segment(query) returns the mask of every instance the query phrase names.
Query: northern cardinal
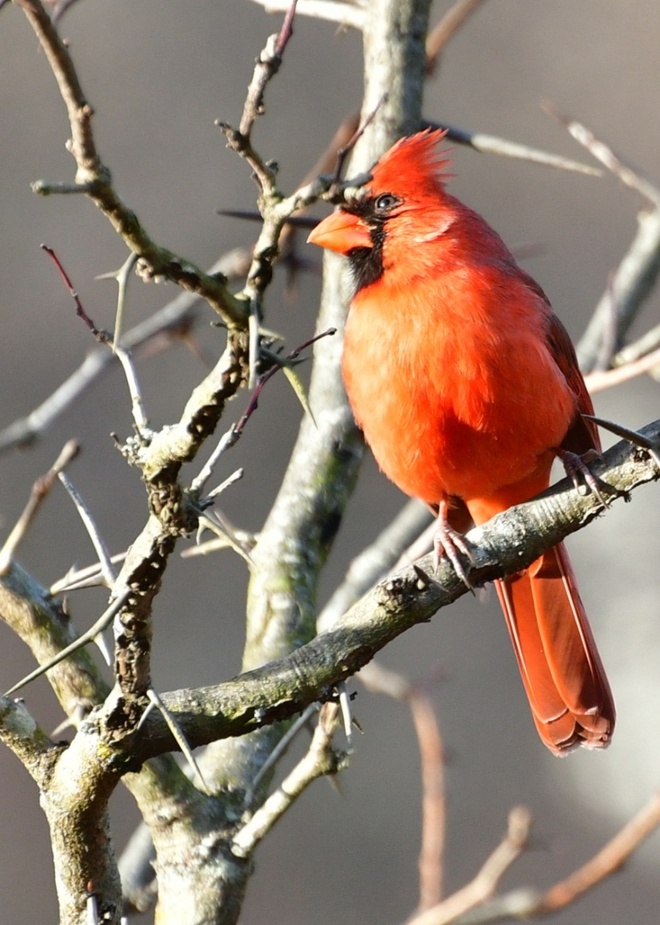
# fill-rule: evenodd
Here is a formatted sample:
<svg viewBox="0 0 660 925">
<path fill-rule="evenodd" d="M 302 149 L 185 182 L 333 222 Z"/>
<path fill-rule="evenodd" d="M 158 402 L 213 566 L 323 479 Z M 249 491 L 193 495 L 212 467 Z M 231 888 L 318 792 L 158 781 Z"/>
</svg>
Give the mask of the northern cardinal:
<svg viewBox="0 0 660 925">
<path fill-rule="evenodd" d="M 447 153 L 439 147 L 445 132 L 427 130 L 400 140 L 379 160 L 358 197 L 322 221 L 310 234 L 309 241 L 349 257 L 356 288 L 347 320 L 342 366 L 347 393 L 356 419 L 381 469 L 405 493 L 423 500 L 438 512 L 437 554 L 446 553 L 461 572 L 461 554 L 470 550 L 459 532 L 547 489 L 553 459 L 599 449 L 597 429 L 581 415 L 594 413 L 569 337 L 539 285 L 518 267 L 508 248 L 483 218 L 445 191 Z M 615 706 L 563 543 L 539 557 L 529 568 L 496 584 L 536 726 L 544 744 L 561 756 L 579 745 L 600 749 L 609 743 L 615 722 Z"/>
</svg>

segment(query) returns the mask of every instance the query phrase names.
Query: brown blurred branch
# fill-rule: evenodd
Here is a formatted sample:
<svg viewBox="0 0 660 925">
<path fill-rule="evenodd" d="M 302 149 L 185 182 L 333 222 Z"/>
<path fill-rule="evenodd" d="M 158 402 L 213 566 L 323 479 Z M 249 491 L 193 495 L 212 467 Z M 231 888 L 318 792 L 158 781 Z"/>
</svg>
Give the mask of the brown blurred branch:
<svg viewBox="0 0 660 925">
<path fill-rule="evenodd" d="M 510 811 L 507 833 L 472 881 L 442 902 L 407 921 L 406 925 L 447 925 L 458 920 L 464 913 L 480 905 L 493 895 L 502 877 L 516 860 L 521 856 L 526 847 L 531 826 L 531 815 L 525 807 L 519 806 Z"/>
<path fill-rule="evenodd" d="M 529 888 L 515 890 L 497 897 L 474 911 L 454 919 L 455 925 L 488 925 L 513 918 L 539 918 L 548 916 L 572 904 L 583 895 L 620 869 L 640 846 L 660 825 L 660 794 L 655 793 L 640 811 L 589 861 L 566 878 L 545 891 L 537 891 Z M 430 921 L 427 925 L 440 925 Z"/>
<path fill-rule="evenodd" d="M 473 14 L 484 4 L 486 0 L 458 0 L 442 17 L 440 21 L 430 32 L 426 40 L 427 74 L 434 74 L 440 55 L 448 43 L 469 18 Z"/>
</svg>

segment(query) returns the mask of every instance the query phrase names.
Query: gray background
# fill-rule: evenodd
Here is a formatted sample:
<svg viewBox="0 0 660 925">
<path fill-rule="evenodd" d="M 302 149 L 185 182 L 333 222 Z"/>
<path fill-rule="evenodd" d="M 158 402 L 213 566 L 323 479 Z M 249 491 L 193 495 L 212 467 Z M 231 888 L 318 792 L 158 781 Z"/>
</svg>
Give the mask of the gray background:
<svg viewBox="0 0 660 925">
<path fill-rule="evenodd" d="M 618 701 L 619 723 L 613 746 L 606 754 L 581 753 L 559 762 L 538 744 L 496 602 L 463 601 L 386 649 L 382 661 L 416 679 L 435 679 L 431 688 L 449 752 L 447 886 L 455 889 L 473 874 L 501 835 L 510 806 L 525 801 L 537 818 L 533 846 L 504 883 L 548 885 L 584 861 L 658 787 L 658 528 L 658 488 L 643 489 L 570 542 L 577 573 Z M 159 242 L 206 266 L 227 248 L 250 241 L 254 228 L 216 216 L 217 207 L 252 207 L 255 189 L 244 164 L 225 149 L 214 118 L 237 122 L 256 54 L 280 22 L 246 0 L 190 0 L 186 3 L 84 0 L 63 22 L 85 90 L 96 110 L 96 138 L 121 192 Z M 583 120 L 660 183 L 657 52 L 660 10 L 655 0 L 500 1 L 487 4 L 451 45 L 427 91 L 425 115 L 582 158 L 582 152 L 538 108 L 544 98 Z M 38 199 L 29 191 L 30 180 L 72 178 L 64 110 L 40 49 L 20 11 L 10 6 L 0 14 L 0 185 L 1 427 L 30 410 L 68 375 L 92 345 L 39 243 L 55 247 L 99 326 L 113 323 L 114 286 L 93 278 L 119 266 L 126 253 L 106 221 L 81 197 Z M 355 709 L 365 732 L 338 796 L 324 781 L 307 793 L 261 849 L 242 919 L 248 925 L 397 923 L 415 904 L 420 797 L 416 744 L 405 708 L 361 692 Z M 611 178 L 589 179 L 458 149 L 452 191 L 486 216 L 510 245 L 540 244 L 541 252 L 523 264 L 544 287 L 572 335 L 577 338 L 633 233 L 641 200 Z M 114 551 L 125 547 L 145 519 L 140 480 L 113 448 L 109 434 L 131 432 L 123 379 L 111 372 L 32 449 L 0 457 L 0 513 L 5 533 L 23 506 L 32 480 L 49 466 L 67 437 L 80 438 L 86 452 L 70 471 Z M 282 187 L 289 191 L 311 166 L 343 115 L 360 105 L 360 37 L 301 17 L 254 137 L 264 155 L 281 161 Z M 156 610 L 154 680 L 160 690 L 215 682 L 236 672 L 239 663 L 244 584 L 240 566 L 228 553 L 210 561 L 173 562 Z M 0 924 L 56 921 L 51 860 L 35 787 L 15 759 L 0 752 Z M 258 530 L 273 497 L 300 419 L 299 406 L 283 381 L 273 381 L 222 476 L 241 463 L 246 478 L 225 497 L 224 510 L 241 526 Z M 555 921 L 569 923 L 658 922 L 657 835 L 623 872 Z M 21 562 L 46 584 L 94 556 L 71 506 L 57 490 L 20 553 Z M 367 459 L 323 586 L 326 595 L 354 555 L 398 509 L 403 500 Z M 149 415 L 156 426 L 173 420 L 204 368 L 184 347 L 144 361 L 140 369 Z M 295 345 L 312 333 L 319 279 L 309 274 L 289 294 L 279 280 L 269 295 L 268 322 Z M 597 413 L 635 427 L 657 417 L 659 386 L 645 379 L 596 397 Z M 132 284 L 128 324 L 136 323 L 177 293 L 174 288 Z M 3 690 L 33 666 L 29 656 L 1 626 Z M 25 691 L 26 701 L 48 730 L 62 718 L 43 681 Z M 130 799 L 120 790 L 113 799 L 113 820 L 120 844 L 136 821 Z M 102 608 L 102 596 L 87 591 L 72 599 L 73 618 L 85 626 Z M 197 336 L 212 355 L 220 336 L 202 323 Z M 654 296 L 638 329 L 657 323 L 658 295 Z"/>
</svg>

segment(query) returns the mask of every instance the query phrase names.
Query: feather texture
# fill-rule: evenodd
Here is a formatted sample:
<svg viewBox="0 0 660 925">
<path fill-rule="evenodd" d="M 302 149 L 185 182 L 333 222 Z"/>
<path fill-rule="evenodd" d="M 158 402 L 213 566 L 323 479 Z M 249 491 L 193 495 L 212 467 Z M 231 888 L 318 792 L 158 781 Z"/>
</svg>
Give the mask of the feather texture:
<svg viewBox="0 0 660 925">
<path fill-rule="evenodd" d="M 483 218 L 446 192 L 448 157 L 441 147 L 443 132 L 425 131 L 399 141 L 375 166 L 360 199 L 325 219 L 310 235 L 310 241 L 347 255 L 355 271 L 356 289 L 347 321 L 342 370 L 352 410 L 383 472 L 403 490 L 445 513 L 456 503 L 478 524 L 516 503 L 526 500 L 548 487 L 553 458 L 564 449 L 581 454 L 599 447 L 597 432 L 581 415 L 594 411 L 569 338 L 539 285 L 518 267 L 508 248 Z M 548 552 L 523 573 L 498 583 L 498 591 L 537 728 L 547 747 L 561 755 L 580 744 L 598 748 L 608 744 L 615 722 L 614 704 L 566 553 L 563 544 Z M 456 535 L 444 516 L 439 533 L 444 551 Z"/>
</svg>

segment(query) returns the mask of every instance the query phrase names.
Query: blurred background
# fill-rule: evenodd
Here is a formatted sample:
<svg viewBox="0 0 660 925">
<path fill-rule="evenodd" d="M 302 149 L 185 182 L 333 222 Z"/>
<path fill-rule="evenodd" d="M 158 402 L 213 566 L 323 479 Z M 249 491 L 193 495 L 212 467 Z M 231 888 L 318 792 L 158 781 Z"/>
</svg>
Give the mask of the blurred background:
<svg viewBox="0 0 660 925">
<path fill-rule="evenodd" d="M 536 817 L 532 848 L 507 876 L 503 885 L 548 886 L 582 864 L 660 785 L 660 596 L 658 487 L 644 487 L 569 542 L 575 566 L 617 702 L 620 721 L 610 750 L 554 760 L 537 739 L 494 593 L 486 603 L 466 598 L 384 650 L 381 662 L 426 685 L 437 708 L 448 754 L 446 889 L 456 889 L 472 876 L 503 833 L 509 808 L 523 801 Z M 217 208 L 253 208 L 256 189 L 243 162 L 226 149 L 214 119 L 238 123 L 255 57 L 282 20 L 247 0 L 196 0 L 186 3 L 83 0 L 74 6 L 62 23 L 86 94 L 95 108 L 98 145 L 121 193 L 157 241 L 206 267 L 228 249 L 251 242 L 255 226 L 218 217 Z M 589 160 L 539 106 L 544 99 L 583 121 L 651 179 L 660 183 L 660 92 L 657 62 L 660 10 L 656 0 L 546 0 L 492 0 L 454 38 L 426 92 L 425 117 Z M 97 326 L 112 327 L 116 295 L 114 283 L 94 279 L 122 264 L 126 251 L 104 218 L 81 196 L 38 198 L 28 188 L 33 179 L 71 180 L 74 164 L 64 148 L 69 129 L 55 83 L 22 12 L 10 5 L 0 13 L 0 163 L 0 327 L 1 429 L 33 409 L 75 369 L 94 346 L 40 242 L 54 247 Z M 364 731 L 338 794 L 323 780 L 308 791 L 262 846 L 242 917 L 245 925 L 398 923 L 416 904 L 420 811 L 419 760 L 406 707 L 357 688 L 356 714 Z M 595 179 L 458 149 L 452 191 L 488 218 L 511 247 L 533 247 L 523 265 L 542 285 L 574 339 L 578 339 L 635 231 L 642 200 L 610 176 Z M 5 535 L 23 507 L 33 480 L 49 467 L 67 438 L 76 437 L 85 450 L 69 474 L 87 501 L 112 552 L 126 548 L 147 513 L 139 477 L 112 446 L 111 431 L 124 438 L 132 431 L 124 379 L 112 370 L 29 449 L 0 455 L 0 518 Z M 267 108 L 253 139 L 264 156 L 280 162 L 282 189 L 290 192 L 314 163 L 343 117 L 361 105 L 361 46 L 359 34 L 299 16 L 281 73 L 268 88 Z M 212 559 L 173 560 L 155 614 L 154 681 L 159 691 L 212 683 L 238 672 L 246 580 L 232 553 Z M 0 749 L 0 925 L 56 921 L 56 908 L 46 825 L 39 811 L 36 788 L 14 756 Z M 220 478 L 242 464 L 246 477 L 223 497 L 223 510 L 239 526 L 258 531 L 272 502 L 302 413 L 283 377 L 274 377 Z M 554 920 L 572 925 L 658 922 L 660 839 L 656 834 L 621 873 Z M 70 501 L 57 488 L 18 555 L 23 565 L 44 585 L 95 557 Z M 404 500 L 367 459 L 324 579 L 325 599 L 355 554 L 387 524 Z M 156 427 L 174 420 L 205 366 L 182 345 L 143 361 L 139 369 L 149 416 Z M 290 288 L 281 272 L 268 297 L 268 324 L 295 346 L 313 332 L 320 280 L 318 271 L 298 276 Z M 596 396 L 596 413 L 635 428 L 658 417 L 660 384 L 643 378 Z M 176 295 L 176 288 L 131 282 L 126 326 L 136 324 Z M 30 656 L 2 624 L 2 690 L 33 667 Z M 63 718 L 43 680 L 23 692 L 28 705 L 47 730 Z M 120 789 L 113 799 L 113 825 L 121 847 L 138 818 L 128 796 Z M 87 627 L 104 607 L 101 594 L 79 591 L 70 604 L 76 624 Z M 223 341 L 204 310 L 196 339 L 212 357 Z M 634 332 L 658 323 L 660 294 L 655 293 Z M 301 245 L 301 251 L 320 270 L 320 254 Z M 228 424 L 239 416 L 242 398 L 232 406 Z M 435 22 L 450 4 L 436 2 Z"/>
</svg>

